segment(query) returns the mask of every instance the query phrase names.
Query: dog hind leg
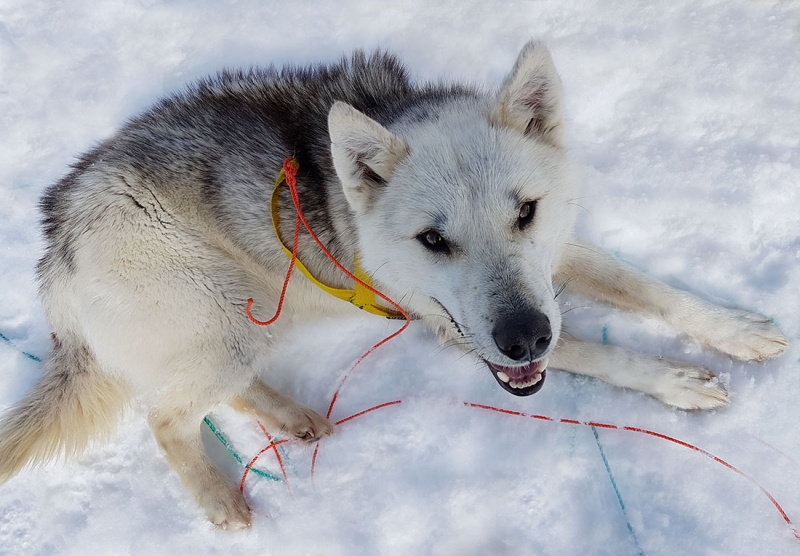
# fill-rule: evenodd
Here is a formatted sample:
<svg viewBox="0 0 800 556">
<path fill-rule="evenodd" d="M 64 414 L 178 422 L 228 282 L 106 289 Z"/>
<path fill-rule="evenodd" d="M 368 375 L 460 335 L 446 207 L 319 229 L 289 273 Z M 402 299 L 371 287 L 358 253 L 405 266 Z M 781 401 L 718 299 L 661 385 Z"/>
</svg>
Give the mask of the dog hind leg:
<svg viewBox="0 0 800 556">
<path fill-rule="evenodd" d="M 277 392 L 260 380 L 256 379 L 250 387 L 233 399 L 230 405 L 238 411 L 256 416 L 265 422 L 265 426 L 273 431 L 286 434 L 310 443 L 318 440 L 323 436 L 332 434 L 333 426 L 328 420 L 312 410 L 298 403 L 289 397 Z"/>
<path fill-rule="evenodd" d="M 151 412 L 148 420 L 156 440 L 163 451 L 170 466 L 179 476 L 184 486 L 192 495 L 212 523 L 223 529 L 237 530 L 250 527 L 251 523 L 250 511 L 243 496 L 230 479 L 223 474 L 207 456 L 203 447 L 200 434 L 200 423 L 205 415 L 195 411 L 188 412 L 180 408 L 160 408 Z"/>
<path fill-rule="evenodd" d="M 598 247 L 573 238 L 566 247 L 561 264 L 554 278 L 556 283 L 567 283 L 568 289 L 595 297 L 607 303 L 641 314 L 660 318 L 678 331 L 688 334 L 702 343 L 741 360 L 762 360 L 781 354 L 787 348 L 787 342 L 781 331 L 764 316 L 739 309 L 720 307 L 650 278 L 623 263 Z"/>
</svg>

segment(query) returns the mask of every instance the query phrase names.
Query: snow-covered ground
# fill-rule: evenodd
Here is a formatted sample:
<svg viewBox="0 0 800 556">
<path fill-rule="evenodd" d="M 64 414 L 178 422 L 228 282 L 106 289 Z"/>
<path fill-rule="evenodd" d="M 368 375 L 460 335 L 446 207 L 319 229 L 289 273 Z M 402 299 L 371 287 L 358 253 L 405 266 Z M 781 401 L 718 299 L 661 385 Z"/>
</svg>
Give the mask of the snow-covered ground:
<svg viewBox="0 0 800 556">
<path fill-rule="evenodd" d="M 714 301 L 761 311 L 778 322 L 791 342 L 787 355 L 763 364 L 741 364 L 703 348 L 656 323 L 617 313 L 584 299 L 572 299 L 567 324 L 577 336 L 707 365 L 718 373 L 730 390 L 731 407 L 711 413 L 688 413 L 667 408 L 649 398 L 592 380 L 552 371 L 542 392 L 522 400 L 504 393 L 484 369 L 460 353 L 442 349 L 417 325 L 369 358 L 345 385 L 332 417 L 337 420 L 382 402 L 400 399 L 404 402 L 354 419 L 321 444 L 313 487 L 310 478 L 311 450 L 283 445 L 288 485 L 262 475 L 282 476 L 273 453 L 262 454 L 244 486 L 256 516 L 250 532 L 228 533 L 212 529 L 164 462 L 139 410 L 131 411 L 110 443 L 93 448 L 77 461 L 25 471 L 0 488 L 0 554 L 314 554 L 769 555 L 800 554 L 800 545 L 773 504 L 753 483 L 700 453 L 642 434 L 521 418 L 463 406 L 464 400 L 523 412 L 651 429 L 690 442 L 724 459 L 767 488 L 794 522 L 800 522 L 800 192 L 800 5 L 796 0 L 616 2 L 597 0 L 394 2 L 167 1 L 1 0 L 0 17 L 0 412 L 19 400 L 41 374 L 34 356 L 45 355 L 49 331 L 36 296 L 34 266 L 42 248 L 36 203 L 43 189 L 64 174 L 73 159 L 161 96 L 221 67 L 330 61 L 355 47 L 386 47 L 398 53 L 419 79 L 448 78 L 497 86 L 527 39 L 540 36 L 550 44 L 566 90 L 569 141 L 585 190 L 579 232 L 652 275 Z M 398 324 L 367 316 L 345 322 L 326 320 L 301 325 L 277 356 L 285 390 L 324 413 L 339 377 L 356 357 Z M 257 424 L 222 408 L 210 417 L 245 463 L 267 444 Z M 244 470 L 206 428 L 207 447 L 236 482 Z"/>
</svg>

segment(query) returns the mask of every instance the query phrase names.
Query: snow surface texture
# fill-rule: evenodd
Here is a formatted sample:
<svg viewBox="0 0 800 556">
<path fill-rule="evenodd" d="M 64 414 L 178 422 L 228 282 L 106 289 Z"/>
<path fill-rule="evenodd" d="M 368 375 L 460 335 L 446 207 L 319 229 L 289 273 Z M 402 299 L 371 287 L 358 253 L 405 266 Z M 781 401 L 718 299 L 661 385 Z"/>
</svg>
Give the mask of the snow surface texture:
<svg viewBox="0 0 800 556">
<path fill-rule="evenodd" d="M 796 522 L 800 521 L 800 347 L 800 9 L 797 1 L 688 1 L 610 3 L 600 0 L 513 2 L 406 0 L 392 3 L 242 0 L 238 2 L 2 0 L 0 8 L 0 334 L 0 412 L 19 400 L 40 376 L 39 364 L 24 354 L 45 355 L 49 331 L 36 296 L 33 268 L 42 249 L 36 202 L 45 187 L 66 173 L 70 162 L 158 98 L 224 66 L 331 61 L 355 47 L 386 47 L 399 54 L 418 79 L 450 78 L 497 86 L 530 36 L 547 41 L 565 83 L 569 143 L 586 189 L 578 232 L 649 274 L 714 301 L 759 311 L 778 322 L 791 342 L 787 355 L 763 364 L 741 364 L 697 345 L 657 323 L 614 312 L 589 300 L 573 299 L 566 321 L 577 336 L 706 365 L 718 373 L 730 391 L 731 407 L 710 413 L 670 410 L 649 397 L 551 370 L 541 393 L 521 400 L 502 391 L 484 368 L 456 351 L 438 348 L 432 335 L 416 326 L 371 356 L 345 385 L 332 417 L 337 420 L 382 402 L 402 398 L 404 402 L 350 421 L 321 444 L 314 489 L 309 478 L 311 450 L 286 444 L 288 485 L 250 473 L 245 493 L 256 514 L 251 532 L 228 533 L 212 529 L 169 469 L 146 426 L 141 407 L 130 412 L 114 438 L 73 462 L 25 471 L 0 488 L 0 554 L 322 554 L 775 555 L 800 553 L 800 546 L 772 504 L 751 482 L 698 453 L 645 435 L 513 417 L 464 407 L 465 400 L 531 413 L 635 426 L 659 431 L 700 446 L 736 466 L 766 487 Z M 366 316 L 345 322 L 326 320 L 301 325 L 276 356 L 282 388 L 323 413 L 342 373 L 363 351 L 399 324 Z M 223 408 L 211 416 L 246 463 L 267 443 L 255 423 Z M 207 447 L 236 482 L 243 470 L 206 428 Z M 255 466 L 264 473 L 282 476 L 273 453 L 265 453 Z M 617 497 L 603 458 L 616 481 Z"/>
</svg>

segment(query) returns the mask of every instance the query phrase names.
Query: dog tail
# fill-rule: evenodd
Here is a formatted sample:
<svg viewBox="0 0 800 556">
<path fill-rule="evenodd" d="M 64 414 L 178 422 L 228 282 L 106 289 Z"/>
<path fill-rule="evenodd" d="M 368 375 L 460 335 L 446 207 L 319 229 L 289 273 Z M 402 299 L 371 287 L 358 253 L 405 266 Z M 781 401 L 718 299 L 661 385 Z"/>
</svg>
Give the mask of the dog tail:
<svg viewBox="0 0 800 556">
<path fill-rule="evenodd" d="M 0 420 L 0 484 L 7 481 L 26 465 L 37 465 L 54 458 L 75 456 L 83 451 L 91 439 L 108 435 L 113 431 L 118 418 L 131 398 L 131 392 L 127 384 L 102 371 L 90 350 L 84 344 L 69 348 L 55 337 L 51 356 L 46 362 L 45 374 L 27 395 Z"/>
</svg>

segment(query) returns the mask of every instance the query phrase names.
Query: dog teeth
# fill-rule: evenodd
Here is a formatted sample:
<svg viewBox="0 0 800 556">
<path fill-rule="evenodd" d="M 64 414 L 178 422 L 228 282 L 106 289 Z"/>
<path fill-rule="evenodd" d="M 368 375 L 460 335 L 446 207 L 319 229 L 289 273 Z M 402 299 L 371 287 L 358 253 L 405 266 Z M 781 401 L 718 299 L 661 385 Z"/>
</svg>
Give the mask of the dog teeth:
<svg viewBox="0 0 800 556">
<path fill-rule="evenodd" d="M 505 372 L 499 371 L 501 372 L 497 372 L 497 377 L 502 381 L 505 383 L 509 383 L 510 378 L 509 377 Z"/>
<path fill-rule="evenodd" d="M 509 385 L 513 388 L 518 389 L 524 388 L 532 386 L 537 383 L 541 380 L 541 374 L 538 374 L 529 380 L 524 382 L 510 381 Z"/>
</svg>

